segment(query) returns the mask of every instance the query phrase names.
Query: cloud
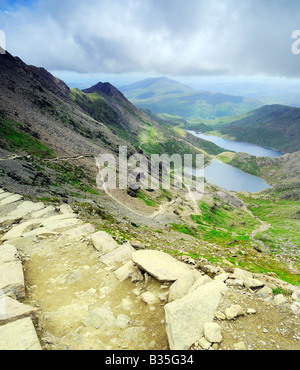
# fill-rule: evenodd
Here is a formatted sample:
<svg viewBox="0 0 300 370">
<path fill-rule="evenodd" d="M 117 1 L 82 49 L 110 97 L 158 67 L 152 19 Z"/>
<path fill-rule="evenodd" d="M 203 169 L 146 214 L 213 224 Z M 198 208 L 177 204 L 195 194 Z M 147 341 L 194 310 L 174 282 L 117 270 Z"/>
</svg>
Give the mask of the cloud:
<svg viewBox="0 0 300 370">
<path fill-rule="evenodd" d="M 299 61 L 300 56 L 295 56 L 291 51 L 293 30 L 300 29 L 300 3 L 295 0 L 272 0 L 272 5 L 269 0 L 213 0 L 209 1 L 197 0 L 90 0 L 86 2 L 75 0 L 32 0 L 26 7 L 15 4 L 13 8 L 7 7 L 5 12 L 0 12 L 0 26 L 6 33 L 8 50 L 22 58 L 25 62 L 46 67 L 51 70 L 73 71 L 83 73 L 142 73 L 180 76 L 205 75 L 261 75 L 296 77 L 300 77 Z"/>
</svg>

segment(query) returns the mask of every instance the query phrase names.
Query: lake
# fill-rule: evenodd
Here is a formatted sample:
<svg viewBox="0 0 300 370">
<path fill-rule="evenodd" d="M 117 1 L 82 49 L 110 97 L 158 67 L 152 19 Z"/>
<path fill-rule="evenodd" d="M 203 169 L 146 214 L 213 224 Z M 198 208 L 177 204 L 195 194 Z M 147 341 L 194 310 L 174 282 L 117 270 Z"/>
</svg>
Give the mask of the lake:
<svg viewBox="0 0 300 370">
<path fill-rule="evenodd" d="M 234 152 L 240 152 L 249 154 L 258 157 L 278 157 L 284 155 L 284 153 L 268 148 L 263 147 L 252 144 L 227 140 L 213 135 L 209 135 L 189 130 L 186 131 L 195 136 L 214 143 L 220 147 Z"/>
<path fill-rule="evenodd" d="M 258 192 L 270 188 L 270 187 L 263 179 L 246 173 L 234 167 L 224 163 L 218 160 L 214 160 L 211 164 L 205 167 L 205 174 L 204 174 L 206 181 L 211 184 L 219 186 L 231 191 L 237 191 Z M 188 130 L 192 134 L 195 136 L 214 143 L 224 149 L 236 152 L 241 152 L 260 157 L 278 157 L 284 155 L 284 153 L 271 149 L 251 144 L 231 141 L 220 138 L 216 136 L 203 134 Z M 191 169 L 187 172 L 197 176 L 197 171 Z"/>
<path fill-rule="evenodd" d="M 209 166 L 205 167 L 204 176 L 207 182 L 211 184 L 219 186 L 231 191 L 237 191 L 258 192 L 270 188 L 270 187 L 264 180 L 260 178 L 246 173 L 234 167 L 224 163 L 218 160 L 214 160 Z M 188 169 L 187 172 L 191 173 L 195 176 L 200 176 L 201 174 L 196 172 L 197 170 Z"/>
</svg>

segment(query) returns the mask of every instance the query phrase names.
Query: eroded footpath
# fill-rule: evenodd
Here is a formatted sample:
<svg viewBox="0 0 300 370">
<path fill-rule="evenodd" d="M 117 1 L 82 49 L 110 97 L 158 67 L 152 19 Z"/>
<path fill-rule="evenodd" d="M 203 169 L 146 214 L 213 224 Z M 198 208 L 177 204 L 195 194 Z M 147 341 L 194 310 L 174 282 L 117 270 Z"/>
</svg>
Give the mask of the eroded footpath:
<svg viewBox="0 0 300 370">
<path fill-rule="evenodd" d="M 219 267 L 205 265 L 186 257 L 179 261 L 162 251 L 137 250 L 128 242 L 120 244 L 105 231 L 96 231 L 91 224 L 84 224 L 66 203 L 57 207 L 22 200 L 22 196 L 0 190 L 0 223 L 2 231 L 0 250 L 0 349 L 87 350 L 161 350 L 176 349 L 180 350 L 197 349 L 299 349 L 300 332 L 299 321 L 300 293 L 298 288 L 268 276 L 259 276 L 237 269 L 226 271 Z M 273 290 L 276 286 L 289 292 L 289 296 L 273 296 Z"/>
</svg>

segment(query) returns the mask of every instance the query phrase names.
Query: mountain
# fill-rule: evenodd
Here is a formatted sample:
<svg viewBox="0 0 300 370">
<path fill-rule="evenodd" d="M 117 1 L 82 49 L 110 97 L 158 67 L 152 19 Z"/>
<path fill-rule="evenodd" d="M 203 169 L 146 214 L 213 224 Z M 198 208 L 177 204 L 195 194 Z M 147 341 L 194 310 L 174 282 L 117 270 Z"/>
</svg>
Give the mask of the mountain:
<svg viewBox="0 0 300 370">
<path fill-rule="evenodd" d="M 276 149 L 288 153 L 294 152 L 300 150 L 300 108 L 296 108 L 282 105 L 268 105 L 249 113 L 242 119 L 235 121 L 220 129 L 221 134 L 232 138 L 233 140 L 247 142 Z"/>
<path fill-rule="evenodd" d="M 213 119 L 218 117 L 229 116 L 240 114 L 253 110 L 264 105 L 257 100 L 245 98 L 241 96 L 236 96 L 206 91 L 197 91 L 176 81 L 164 77 L 160 78 L 147 79 L 127 86 L 121 87 L 121 90 L 128 99 L 139 108 L 149 109 L 156 114 L 167 114 L 189 120 L 198 118 L 207 119 Z"/>
<path fill-rule="evenodd" d="M 160 190 L 147 194 L 142 193 L 134 194 L 125 191 L 115 196 L 122 198 L 122 202 L 113 202 L 109 196 L 100 192 L 96 184 L 96 179 L 98 172 L 95 159 L 101 152 L 118 156 L 120 146 L 127 146 L 129 156 L 136 153 L 155 154 L 204 154 L 206 161 L 225 151 L 212 143 L 194 137 L 184 131 L 156 121 L 141 111 L 128 101 L 124 95 L 109 83 L 100 83 L 84 91 L 69 88 L 64 82 L 58 79 L 42 68 L 27 65 L 18 58 L 7 53 L 0 56 L 0 185 L 9 191 L 19 193 L 38 200 L 75 202 L 83 204 L 92 204 L 100 215 L 112 214 L 119 218 L 131 216 L 131 222 L 140 223 L 143 218 L 139 215 L 130 212 L 119 204 L 129 204 L 134 208 L 143 207 L 143 212 L 166 199 L 167 195 Z M 158 227 L 156 222 L 145 218 L 143 222 L 154 227 Z"/>
</svg>

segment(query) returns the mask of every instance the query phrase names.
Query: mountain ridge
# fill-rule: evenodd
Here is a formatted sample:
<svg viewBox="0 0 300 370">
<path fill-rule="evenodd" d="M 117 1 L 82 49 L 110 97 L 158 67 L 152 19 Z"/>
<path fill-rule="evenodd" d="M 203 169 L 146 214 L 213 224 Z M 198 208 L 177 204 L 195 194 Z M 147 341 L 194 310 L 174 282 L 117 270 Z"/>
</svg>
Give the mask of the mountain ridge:
<svg viewBox="0 0 300 370">
<path fill-rule="evenodd" d="M 177 81 L 162 77 L 164 78 L 155 78 L 143 80 L 130 85 L 119 88 L 129 100 L 138 107 L 151 110 L 154 114 L 168 114 L 180 117 L 184 119 L 194 119 L 196 118 L 211 119 L 218 117 L 244 113 L 262 106 L 263 104 L 256 100 L 242 97 L 203 90 L 196 90 Z"/>
<path fill-rule="evenodd" d="M 285 152 L 295 152 L 300 150 L 300 108 L 291 107 L 282 105 L 274 104 L 276 105 L 267 105 L 249 113 L 243 118 L 233 122 L 225 126 L 219 130 L 222 135 L 226 135 L 231 138 L 237 141 L 244 141 L 273 148 Z"/>
</svg>

